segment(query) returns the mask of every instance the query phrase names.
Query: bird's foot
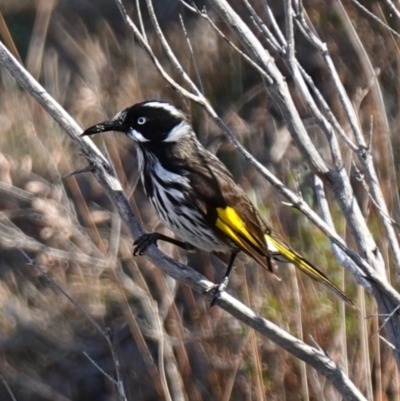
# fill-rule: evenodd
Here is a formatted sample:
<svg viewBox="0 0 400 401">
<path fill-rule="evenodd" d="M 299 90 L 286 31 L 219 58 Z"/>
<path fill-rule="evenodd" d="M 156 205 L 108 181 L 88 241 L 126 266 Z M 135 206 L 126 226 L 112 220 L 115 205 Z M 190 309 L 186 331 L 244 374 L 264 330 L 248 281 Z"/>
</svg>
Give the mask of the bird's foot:
<svg viewBox="0 0 400 401">
<path fill-rule="evenodd" d="M 157 242 L 160 238 L 160 237 L 159 233 L 155 232 L 153 233 L 148 233 L 144 234 L 135 240 L 133 244 L 134 245 L 133 256 L 142 255 L 143 255 L 145 251 L 150 245 L 155 244 L 157 247 Z"/>
<path fill-rule="evenodd" d="M 229 281 L 229 277 L 224 277 L 222 281 L 219 283 L 212 286 L 211 288 L 204 292 L 204 294 L 213 293 L 213 297 L 210 304 L 210 308 L 217 304 L 220 298 L 221 298 L 221 294 L 227 287 Z"/>
</svg>

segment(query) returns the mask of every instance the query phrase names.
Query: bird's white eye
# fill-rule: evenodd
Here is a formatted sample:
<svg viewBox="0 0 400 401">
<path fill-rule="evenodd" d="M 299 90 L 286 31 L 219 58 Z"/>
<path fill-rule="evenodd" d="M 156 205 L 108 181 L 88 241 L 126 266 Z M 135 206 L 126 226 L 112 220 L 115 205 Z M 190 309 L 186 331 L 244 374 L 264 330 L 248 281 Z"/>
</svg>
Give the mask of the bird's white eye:
<svg viewBox="0 0 400 401">
<path fill-rule="evenodd" d="M 147 122 L 147 118 L 145 117 L 139 117 L 137 121 L 138 124 L 141 125 L 145 124 Z"/>
</svg>

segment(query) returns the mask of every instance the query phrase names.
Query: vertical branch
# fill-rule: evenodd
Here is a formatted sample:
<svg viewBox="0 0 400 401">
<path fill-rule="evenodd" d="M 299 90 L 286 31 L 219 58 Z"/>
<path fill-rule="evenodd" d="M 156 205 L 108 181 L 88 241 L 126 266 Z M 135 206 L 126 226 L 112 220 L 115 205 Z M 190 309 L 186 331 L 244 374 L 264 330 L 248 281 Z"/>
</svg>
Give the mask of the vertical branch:
<svg viewBox="0 0 400 401">
<path fill-rule="evenodd" d="M 286 48 L 285 57 L 288 62 L 290 66 L 294 66 L 296 61 L 295 58 L 295 41 L 294 36 L 293 17 L 292 0 L 284 0 L 285 21 L 286 33 Z"/>
</svg>

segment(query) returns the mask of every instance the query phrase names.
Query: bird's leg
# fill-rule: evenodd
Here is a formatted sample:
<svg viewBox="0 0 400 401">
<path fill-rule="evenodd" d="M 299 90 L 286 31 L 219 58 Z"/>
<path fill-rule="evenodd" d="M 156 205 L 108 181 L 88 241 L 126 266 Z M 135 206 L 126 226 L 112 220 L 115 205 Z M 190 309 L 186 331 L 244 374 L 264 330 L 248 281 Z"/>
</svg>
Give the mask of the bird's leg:
<svg viewBox="0 0 400 401">
<path fill-rule="evenodd" d="M 180 241 L 162 234 L 157 232 L 149 233 L 144 234 L 135 240 L 133 244 L 134 245 L 133 256 L 142 255 L 145 251 L 151 244 L 155 244 L 157 247 L 157 241 L 160 240 L 166 241 L 178 246 L 186 250 L 193 250 L 194 248 L 192 245 L 186 242 Z"/>
<path fill-rule="evenodd" d="M 215 293 L 210 305 L 210 307 L 214 306 L 218 301 L 220 297 L 221 292 L 223 292 L 227 287 L 229 280 L 229 276 L 233 267 L 234 262 L 238 253 L 239 252 L 232 252 L 230 258 L 227 268 L 226 272 L 223 278 L 219 283 L 215 285 Z"/>
<path fill-rule="evenodd" d="M 267 258 L 267 263 L 268 269 L 271 273 L 275 273 L 274 272 L 272 265 L 272 257 L 270 256 L 272 256 L 268 251 Z"/>
</svg>

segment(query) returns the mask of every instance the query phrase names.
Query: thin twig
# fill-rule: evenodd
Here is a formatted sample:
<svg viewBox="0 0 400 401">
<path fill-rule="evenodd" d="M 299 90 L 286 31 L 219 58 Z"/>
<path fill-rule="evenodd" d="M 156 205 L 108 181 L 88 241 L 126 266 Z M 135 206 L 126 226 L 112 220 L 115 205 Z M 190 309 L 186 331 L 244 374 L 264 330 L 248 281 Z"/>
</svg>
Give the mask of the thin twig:
<svg viewBox="0 0 400 401">
<path fill-rule="evenodd" d="M 164 50 L 172 64 L 175 68 L 179 74 L 189 87 L 193 94 L 197 96 L 201 95 L 201 92 L 188 75 L 185 71 L 172 50 L 158 22 L 154 9 L 153 5 L 152 0 L 146 0 L 147 6 L 154 29 L 159 39 Z"/>
<path fill-rule="evenodd" d="M 196 6 L 195 10 L 196 14 L 207 21 L 210 25 L 225 42 L 231 47 L 250 65 L 258 71 L 262 77 L 268 81 L 272 81 L 270 77 L 263 69 L 241 50 L 221 31 L 208 15 L 208 14 L 205 8 L 201 12 Z"/>
<path fill-rule="evenodd" d="M 381 215 L 389 222 L 395 226 L 399 229 L 400 229 L 400 224 L 388 214 L 387 215 L 387 211 L 381 210 L 379 205 L 375 200 L 370 191 L 368 185 L 365 180 L 363 174 L 362 174 L 353 160 L 352 162 L 353 168 L 355 172 L 355 177 L 362 185 L 369 198 L 373 204 L 376 209 L 379 210 Z"/>
<path fill-rule="evenodd" d="M 272 10 L 269 5 L 267 1 L 268 0 L 262 0 L 263 5 L 271 24 L 279 41 L 282 48 L 286 48 L 286 40 L 276 20 Z"/>
<path fill-rule="evenodd" d="M 102 336 L 106 338 L 107 334 L 100 326 L 90 315 L 89 313 L 85 311 L 81 305 L 76 301 L 56 282 L 54 280 L 48 273 L 37 264 L 35 260 L 28 255 L 24 249 L 20 248 L 19 247 L 19 251 L 26 260 L 28 265 L 31 266 L 39 272 L 54 288 L 65 296 L 74 306 L 97 330 Z"/>
<path fill-rule="evenodd" d="M 311 341 L 313 345 L 314 343 L 314 347 L 322 352 L 324 352 L 323 348 L 321 346 L 311 334 L 309 334 L 308 337 Z M 327 356 L 326 352 L 325 353 Z"/>
<path fill-rule="evenodd" d="M 179 14 L 179 17 L 182 29 L 187 43 L 192 60 L 195 71 L 200 89 L 200 93 L 204 94 L 204 88 L 201 77 L 196 60 L 191 42 L 183 20 L 182 14 Z"/>
<path fill-rule="evenodd" d="M 145 41 L 148 42 L 146 32 L 144 26 L 141 10 L 140 4 L 140 0 L 136 0 L 136 8 L 138 15 L 139 24 L 141 33 Z"/>
<path fill-rule="evenodd" d="M 123 383 L 121 379 L 120 369 L 120 365 L 114 347 L 111 335 L 109 329 L 103 330 L 97 322 L 93 319 L 89 313 L 85 311 L 83 307 L 76 301 L 48 274 L 36 263 L 34 259 L 27 254 L 24 249 L 19 248 L 20 252 L 26 260 L 28 265 L 34 267 L 54 288 L 65 296 L 82 315 L 86 318 L 107 341 L 109 345 L 112 356 L 116 370 L 117 380 L 112 382 L 117 386 L 117 388 L 120 396 L 123 401 L 127 401 L 124 388 Z"/>
<path fill-rule="evenodd" d="M 113 384 L 116 386 L 118 385 L 117 381 L 100 367 L 84 350 L 83 354 L 95 367 L 98 370 Z"/>
<path fill-rule="evenodd" d="M 284 42 L 284 38 L 279 33 L 278 40 L 272 33 L 256 11 L 254 9 L 248 0 L 243 0 L 243 2 L 250 13 L 253 21 L 263 34 L 266 40 L 269 42 L 273 49 L 281 53 L 285 51 L 286 42 L 282 43 L 282 39 Z M 280 38 L 281 43 L 278 42 Z"/>
<path fill-rule="evenodd" d="M 161 380 L 163 384 L 164 391 L 167 401 L 172 401 L 171 395 L 169 389 L 168 383 L 165 372 L 165 355 L 164 351 L 165 341 L 164 330 L 160 318 L 158 307 L 156 302 L 153 303 L 154 311 L 153 315 L 155 318 L 155 323 L 156 323 L 154 328 L 156 332 L 158 343 L 158 353 L 159 369 Z"/>
<path fill-rule="evenodd" d="M 121 0 L 115 0 L 122 16 L 123 16 L 125 23 L 131 28 L 134 35 L 140 44 L 148 54 L 151 59 L 162 76 L 171 86 L 173 88 L 184 95 L 187 98 L 194 101 L 199 101 L 199 97 L 195 95 L 191 92 L 187 90 L 170 77 L 161 64 L 155 55 L 147 41 L 140 32 L 139 30 L 130 18 Z"/>
<path fill-rule="evenodd" d="M 358 148 L 356 144 L 351 140 L 342 127 L 334 114 L 319 90 L 316 86 L 313 80 L 309 74 L 305 71 L 303 67 L 299 64 L 298 66 L 303 77 L 309 87 L 320 105 L 320 106 L 327 116 L 328 120 L 335 130 L 345 142 L 353 152 L 357 152 Z"/>
<path fill-rule="evenodd" d="M 395 346 L 395 345 L 390 342 L 385 338 L 381 335 L 378 337 L 391 349 L 392 349 L 393 352 L 398 352 L 398 351 Z"/>
<path fill-rule="evenodd" d="M 6 388 L 6 389 L 10 396 L 12 401 L 17 401 L 17 400 L 8 384 L 6 380 L 2 374 L 0 374 L 0 379 Z"/>
<path fill-rule="evenodd" d="M 351 0 L 354 4 L 370 17 L 376 22 L 388 30 L 394 35 L 399 38 L 400 38 L 400 34 L 383 21 L 369 10 L 366 7 L 356 0 Z"/>
<path fill-rule="evenodd" d="M 115 368 L 117 379 L 116 383 L 118 391 L 119 394 L 122 401 L 127 401 L 124 385 L 122 378 L 120 362 L 118 356 L 115 346 L 112 333 L 110 328 L 106 326 L 106 337 L 110 346 L 111 353 Z"/>
<path fill-rule="evenodd" d="M 271 40 L 269 36 L 266 36 L 270 33 L 268 29 L 267 33 L 266 34 L 266 29 L 263 29 L 262 27 L 256 19 L 252 16 L 250 16 L 250 20 L 251 20 L 253 24 L 260 33 L 264 35 L 264 39 L 269 45 L 272 49 L 278 52 L 281 51 L 281 52 L 285 51 L 283 49 L 278 47 L 275 45 L 273 40 Z"/>
<path fill-rule="evenodd" d="M 382 323 L 380 327 L 378 328 L 377 333 L 378 333 L 385 327 L 388 322 L 397 312 L 400 308 L 400 304 L 395 308 L 394 308 L 392 312 L 388 315 Z"/>
</svg>

